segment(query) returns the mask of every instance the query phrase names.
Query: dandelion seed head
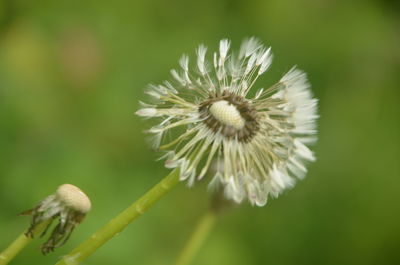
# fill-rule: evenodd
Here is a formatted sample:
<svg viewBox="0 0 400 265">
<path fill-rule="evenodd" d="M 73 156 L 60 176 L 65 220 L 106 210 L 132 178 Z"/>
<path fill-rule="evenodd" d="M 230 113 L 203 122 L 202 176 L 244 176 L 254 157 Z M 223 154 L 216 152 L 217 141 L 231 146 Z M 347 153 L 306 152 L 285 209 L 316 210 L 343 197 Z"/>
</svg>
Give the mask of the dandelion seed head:
<svg viewBox="0 0 400 265">
<path fill-rule="evenodd" d="M 151 128 L 148 132 L 154 134 L 154 146 L 166 151 L 166 168 L 180 168 L 180 180 L 187 180 L 189 185 L 193 185 L 196 179 L 201 179 L 209 172 L 210 165 L 216 161 L 220 164 L 210 177 L 210 187 L 223 187 L 225 196 L 239 203 L 246 199 L 256 206 L 266 205 L 268 197 L 276 197 L 286 189 L 293 187 L 297 179 L 304 177 L 307 173 L 306 162 L 315 160 L 314 154 L 309 148 L 309 144 L 315 142 L 316 138 L 317 101 L 313 96 L 305 73 L 294 67 L 275 84 L 267 88 L 258 89 L 253 98 L 248 94 L 255 86 L 257 79 L 269 69 L 273 58 L 271 47 L 265 47 L 257 38 L 250 38 L 243 42 L 238 53 L 231 52 L 231 43 L 228 39 L 221 40 L 218 51 L 209 54 L 211 58 L 207 58 L 207 47 L 201 44 L 196 51 L 197 59 L 191 68 L 189 56 L 185 55 L 179 61 L 180 69 L 171 69 L 172 81 L 166 81 L 161 85 L 152 85 L 147 92 L 155 102 L 151 104 L 143 104 L 137 114 L 142 117 L 160 119 L 159 123 Z M 179 131 L 175 139 L 170 142 L 166 142 L 165 133 Z"/>
</svg>

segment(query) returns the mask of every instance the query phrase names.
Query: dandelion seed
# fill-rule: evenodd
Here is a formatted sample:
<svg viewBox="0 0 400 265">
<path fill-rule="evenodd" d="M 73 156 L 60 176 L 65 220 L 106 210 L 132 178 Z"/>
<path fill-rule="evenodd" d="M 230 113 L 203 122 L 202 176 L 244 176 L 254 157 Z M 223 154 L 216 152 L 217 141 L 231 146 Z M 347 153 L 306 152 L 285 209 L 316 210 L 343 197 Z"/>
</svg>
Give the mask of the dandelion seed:
<svg viewBox="0 0 400 265">
<path fill-rule="evenodd" d="M 64 184 L 59 186 L 55 194 L 50 195 L 43 200 L 33 209 L 23 212 L 22 215 L 32 215 L 31 224 L 26 234 L 28 236 L 32 238 L 34 229 L 41 223 L 49 221 L 49 223 L 41 236 L 44 236 L 54 220 L 58 218 L 58 223 L 54 228 L 49 238 L 42 246 L 42 253 L 46 254 L 52 251 L 56 248 L 64 245 L 69 238 L 75 227 L 82 222 L 85 216 L 91 210 L 91 203 L 88 197 L 76 186 L 69 184 Z"/>
<path fill-rule="evenodd" d="M 266 89 L 259 89 L 254 98 L 249 97 L 249 93 L 259 76 L 266 72 L 272 63 L 271 49 L 264 47 L 255 37 L 244 41 L 238 55 L 229 52 L 231 43 L 225 39 L 220 42 L 219 51 L 212 54 L 212 63 L 208 62 L 206 56 L 207 48 L 202 44 L 197 50 L 196 67 L 190 72 L 189 59 L 185 54 L 180 61 L 181 70 L 171 70 L 175 82 L 164 82 L 169 85 L 151 86 L 147 93 L 153 96 L 154 103 L 149 108 L 145 106 L 137 111 L 137 115 L 149 118 L 156 117 L 162 121 L 148 132 L 155 134 L 157 140 L 155 144 L 159 149 L 168 150 L 165 156 L 167 168 L 180 168 L 180 180 L 186 180 L 191 185 L 198 179 L 203 179 L 213 161 L 220 161 L 224 165 L 218 169 L 210 181 L 210 185 L 223 185 L 226 197 L 238 203 L 247 198 L 253 205 L 264 206 L 269 196 L 276 197 L 284 190 L 293 186 L 296 178 L 303 178 L 307 171 L 305 162 L 315 160 L 314 154 L 307 145 L 316 141 L 317 100 L 313 98 L 305 73 L 295 67 L 283 76 L 279 82 Z M 167 131 L 172 131 L 180 127 L 186 129 L 168 144 L 164 136 Z"/>
</svg>

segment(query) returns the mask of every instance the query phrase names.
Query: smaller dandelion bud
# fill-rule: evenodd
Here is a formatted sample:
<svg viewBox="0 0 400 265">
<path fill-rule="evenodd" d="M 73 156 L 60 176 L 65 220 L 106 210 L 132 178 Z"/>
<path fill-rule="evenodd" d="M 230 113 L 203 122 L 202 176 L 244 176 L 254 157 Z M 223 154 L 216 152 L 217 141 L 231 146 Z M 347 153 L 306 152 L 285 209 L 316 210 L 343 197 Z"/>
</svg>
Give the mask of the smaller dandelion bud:
<svg viewBox="0 0 400 265">
<path fill-rule="evenodd" d="M 91 208 L 91 204 L 90 200 L 86 194 L 76 186 L 69 184 L 64 184 L 59 186 L 56 192 L 43 200 L 33 209 L 23 212 L 22 215 L 31 215 L 32 217 L 30 226 L 25 235 L 29 237 L 35 237 L 33 232 L 38 225 L 45 222 L 48 222 L 47 226 L 40 237 L 44 236 L 51 226 L 54 220 L 58 221 L 57 225 L 54 227 L 48 240 L 43 244 L 41 249 L 43 254 L 46 254 L 52 251 L 56 248 L 64 245 L 69 238 L 75 227 L 82 222 L 84 218 Z"/>
</svg>

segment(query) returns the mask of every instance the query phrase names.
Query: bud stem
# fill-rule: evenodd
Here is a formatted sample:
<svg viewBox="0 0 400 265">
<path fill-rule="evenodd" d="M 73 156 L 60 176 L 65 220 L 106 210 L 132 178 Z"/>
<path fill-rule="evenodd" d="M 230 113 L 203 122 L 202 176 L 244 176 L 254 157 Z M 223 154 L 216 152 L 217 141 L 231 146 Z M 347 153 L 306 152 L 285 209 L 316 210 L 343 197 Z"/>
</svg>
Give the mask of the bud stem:
<svg viewBox="0 0 400 265">
<path fill-rule="evenodd" d="M 23 233 L 17 237 L 4 251 L 0 253 L 0 265 L 5 265 L 7 264 L 27 246 L 34 238 L 30 237 L 29 237 L 24 233 Z M 32 231 L 33 235 L 33 236 L 37 236 L 41 234 L 49 224 L 50 220 L 48 220 L 37 225 L 35 229 Z"/>
<path fill-rule="evenodd" d="M 144 213 L 156 202 L 179 182 L 179 170 L 175 169 L 134 203 L 104 226 L 97 231 L 85 241 L 62 258 L 56 265 L 77 265 L 93 253 L 115 235 L 120 232 L 129 224 Z"/>
</svg>

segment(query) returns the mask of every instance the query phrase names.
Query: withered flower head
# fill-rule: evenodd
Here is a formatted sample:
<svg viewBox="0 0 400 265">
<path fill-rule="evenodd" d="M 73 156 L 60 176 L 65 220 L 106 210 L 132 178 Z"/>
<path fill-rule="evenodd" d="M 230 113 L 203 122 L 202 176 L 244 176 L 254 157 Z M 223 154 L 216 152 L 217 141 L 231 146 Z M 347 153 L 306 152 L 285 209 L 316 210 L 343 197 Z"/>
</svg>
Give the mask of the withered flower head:
<svg viewBox="0 0 400 265">
<path fill-rule="evenodd" d="M 34 236 L 33 232 L 38 225 L 44 222 L 48 222 L 48 223 L 44 231 L 40 236 L 44 236 L 51 226 L 54 220 L 59 221 L 53 229 L 49 238 L 42 246 L 42 253 L 46 254 L 65 244 L 76 226 L 82 222 L 85 216 L 91 210 L 91 204 L 90 200 L 85 193 L 75 186 L 70 184 L 64 184 L 59 186 L 56 192 L 42 200 L 35 208 L 21 213 L 24 215 L 32 215 L 31 224 L 26 234 L 29 238 Z"/>
</svg>

